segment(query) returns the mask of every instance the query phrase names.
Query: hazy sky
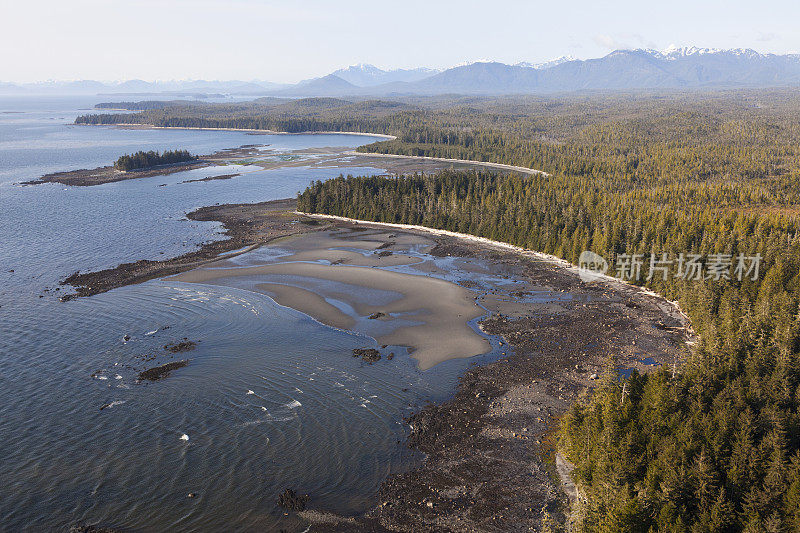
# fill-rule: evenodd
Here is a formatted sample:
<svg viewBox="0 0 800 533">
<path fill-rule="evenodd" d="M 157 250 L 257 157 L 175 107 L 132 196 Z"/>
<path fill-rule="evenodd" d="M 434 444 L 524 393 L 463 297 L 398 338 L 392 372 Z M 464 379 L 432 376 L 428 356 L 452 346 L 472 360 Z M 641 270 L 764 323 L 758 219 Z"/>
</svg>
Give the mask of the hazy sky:
<svg viewBox="0 0 800 533">
<path fill-rule="evenodd" d="M 646 0 L 448 1 L 424 0 L 381 1 L 343 0 L 334 3 L 318 0 L 277 1 L 269 0 L 0 0 L 0 81 L 32 81 L 54 79 L 234 79 L 290 82 L 325 74 L 340 67 L 363 62 L 391 68 L 424 66 L 441 68 L 475 60 L 522 61 L 538 62 L 564 55 L 586 58 L 601 56 L 616 48 L 664 48 L 671 44 L 727 48 L 740 47 L 779 53 L 800 51 L 800 3 L 796 0 L 662 0 L 654 3 Z"/>
</svg>

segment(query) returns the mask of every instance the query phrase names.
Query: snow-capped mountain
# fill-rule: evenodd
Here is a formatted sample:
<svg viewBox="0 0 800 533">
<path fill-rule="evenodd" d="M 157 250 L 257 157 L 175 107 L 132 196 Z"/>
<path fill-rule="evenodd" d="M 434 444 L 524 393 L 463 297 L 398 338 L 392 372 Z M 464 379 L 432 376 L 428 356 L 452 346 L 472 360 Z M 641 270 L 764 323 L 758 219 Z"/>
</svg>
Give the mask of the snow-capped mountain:
<svg viewBox="0 0 800 533">
<path fill-rule="evenodd" d="M 375 86 L 387 83 L 402 82 L 415 82 L 440 72 L 437 70 L 426 68 L 405 69 L 383 70 L 373 65 L 363 63 L 338 70 L 332 73 L 334 75 L 354 85 L 361 87 L 368 87 Z"/>
<path fill-rule="evenodd" d="M 521 62 L 514 65 L 520 67 L 538 69 L 540 70 L 549 68 L 565 63 L 578 60 L 576 58 L 570 55 L 566 55 L 545 62 L 535 63 L 525 62 Z"/>
<path fill-rule="evenodd" d="M 551 65 L 537 67 L 524 64 L 510 65 L 494 62 L 481 62 L 452 68 L 408 86 L 406 92 L 418 94 L 460 93 L 465 94 L 529 94 L 589 90 L 609 90 L 718 88 L 800 86 L 800 55 L 763 54 L 749 49 L 719 50 L 708 48 L 672 46 L 663 51 L 647 50 L 616 50 L 601 58 L 582 60 L 558 60 Z"/>
<path fill-rule="evenodd" d="M 716 54 L 724 50 L 713 48 L 703 48 L 694 46 L 680 47 L 674 44 L 672 44 L 662 51 L 648 50 L 648 51 L 657 57 L 672 60 L 695 55 Z"/>
<path fill-rule="evenodd" d="M 629 49 L 616 50 L 600 58 L 581 60 L 566 56 L 543 63 L 520 63 L 512 65 L 489 61 L 467 63 L 442 71 L 425 68 L 386 70 L 367 64 L 359 64 L 338 70 L 326 76 L 307 80 L 294 85 L 284 86 L 262 82 L 211 82 L 207 81 L 147 82 L 139 80 L 110 84 L 91 81 L 45 83 L 20 85 L 0 83 L 0 94 L 35 93 L 84 94 L 133 92 L 171 94 L 167 91 L 283 96 L 366 96 L 373 97 L 404 94 L 536 94 L 585 90 L 602 91 L 653 89 L 673 90 L 697 88 L 719 88 L 800 86 L 800 55 L 763 53 L 748 49 L 719 49 L 672 45 L 663 50 Z"/>
<path fill-rule="evenodd" d="M 746 49 L 742 48 L 734 49 L 705 48 L 693 46 L 679 46 L 672 44 L 665 49 L 660 51 L 652 50 L 645 50 L 655 57 L 668 60 L 675 60 L 708 55 L 725 55 L 733 57 L 755 59 L 773 56 L 777 57 L 777 54 L 763 54 L 751 49 Z"/>
</svg>

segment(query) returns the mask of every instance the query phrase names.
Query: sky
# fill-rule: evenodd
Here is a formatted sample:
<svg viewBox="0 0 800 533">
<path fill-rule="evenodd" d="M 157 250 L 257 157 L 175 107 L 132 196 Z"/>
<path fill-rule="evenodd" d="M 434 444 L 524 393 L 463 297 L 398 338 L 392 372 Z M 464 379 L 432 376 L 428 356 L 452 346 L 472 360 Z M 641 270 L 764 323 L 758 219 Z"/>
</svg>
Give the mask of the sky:
<svg viewBox="0 0 800 533">
<path fill-rule="evenodd" d="M 671 45 L 722 48 L 752 48 L 761 52 L 800 52 L 800 3 L 796 0 L 662 0 L 656 3 L 645 0 L 480 1 L 420 0 L 383 1 L 343 0 L 332 2 L 317 0 L 0 0 L 0 81 L 27 81 L 94 79 L 103 81 L 204 79 L 209 80 L 262 80 L 286 83 L 323 75 L 355 63 L 370 63 L 382 68 L 447 67 L 480 60 L 541 62 L 569 54 L 580 59 L 600 57 L 617 48 L 665 48 Z"/>
</svg>

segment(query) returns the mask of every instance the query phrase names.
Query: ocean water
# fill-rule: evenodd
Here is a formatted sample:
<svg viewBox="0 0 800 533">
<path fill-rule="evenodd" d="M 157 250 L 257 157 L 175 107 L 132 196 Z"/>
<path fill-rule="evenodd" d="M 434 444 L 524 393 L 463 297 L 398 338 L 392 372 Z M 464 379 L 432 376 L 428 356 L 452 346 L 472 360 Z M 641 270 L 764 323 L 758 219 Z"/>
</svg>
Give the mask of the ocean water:
<svg viewBox="0 0 800 533">
<path fill-rule="evenodd" d="M 219 224 L 188 221 L 184 213 L 206 204 L 261 201 L 293 196 L 311 181 L 349 173 L 382 172 L 369 168 L 251 170 L 235 179 L 181 184 L 183 180 L 231 172 L 231 167 L 204 169 L 92 187 L 69 187 L 57 184 L 22 186 L 18 184 L 49 172 L 106 165 L 120 155 L 138 150 L 184 148 L 200 154 L 247 144 L 267 144 L 276 149 L 360 145 L 374 140 L 360 135 L 250 135 L 239 132 L 176 130 L 135 130 L 71 125 L 76 115 L 87 112 L 101 98 L 0 98 L 0 480 L 0 531 L 58 530 L 73 524 L 101 524 L 141 531 L 267 531 L 279 528 L 301 532 L 306 526 L 276 507 L 276 496 L 287 487 L 312 495 L 312 507 L 350 515 L 376 505 L 378 487 L 388 474 L 413 467 L 422 459 L 403 445 L 407 430 L 401 420 L 425 402 L 441 400 L 452 394 L 458 375 L 475 360 L 453 360 L 421 373 L 409 357 L 398 357 L 390 364 L 367 365 L 349 355 L 353 348 L 374 346 L 373 339 L 323 326 L 299 312 L 279 306 L 268 297 L 237 288 L 155 280 L 62 304 L 57 283 L 74 271 L 100 269 L 136 259 L 173 257 L 219 237 Z M 158 383 L 137 384 L 135 375 L 148 366 L 189 358 L 189 364 Z M 167 356 L 162 346 L 185 338 L 198 343 L 195 351 Z"/>
</svg>

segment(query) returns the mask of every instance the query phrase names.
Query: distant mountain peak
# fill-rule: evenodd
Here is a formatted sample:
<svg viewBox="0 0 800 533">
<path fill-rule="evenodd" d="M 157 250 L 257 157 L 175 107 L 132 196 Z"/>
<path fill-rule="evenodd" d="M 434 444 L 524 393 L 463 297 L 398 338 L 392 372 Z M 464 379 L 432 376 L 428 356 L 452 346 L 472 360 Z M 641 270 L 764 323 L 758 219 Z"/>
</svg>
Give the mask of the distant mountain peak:
<svg viewBox="0 0 800 533">
<path fill-rule="evenodd" d="M 763 54 L 751 49 L 744 48 L 726 49 L 691 46 L 680 46 L 672 44 L 663 50 L 658 51 L 652 50 L 645 50 L 650 54 L 661 59 L 673 60 L 697 56 L 723 54 L 739 57 L 752 58 L 759 58 L 768 56 L 773 54 Z"/>
<path fill-rule="evenodd" d="M 338 76 L 339 74 L 350 72 L 375 73 L 385 73 L 386 71 L 375 66 L 367 63 L 358 63 L 336 71 L 332 73 Z"/>
<path fill-rule="evenodd" d="M 679 46 L 675 44 L 672 44 L 663 50 L 658 52 L 659 55 L 667 59 L 697 55 L 712 54 L 721 52 L 721 49 L 713 48 L 704 48 L 693 46 Z"/>
<path fill-rule="evenodd" d="M 415 82 L 438 73 L 437 70 L 426 68 L 384 70 L 373 65 L 365 63 L 360 63 L 345 68 L 334 71 L 332 74 L 356 86 L 363 87 L 370 87 L 388 83 L 401 82 Z"/>
<path fill-rule="evenodd" d="M 570 55 L 565 55 L 548 61 L 536 63 L 524 62 L 520 62 L 514 65 L 515 66 L 527 68 L 539 69 L 539 70 L 548 68 L 559 65 L 565 63 L 578 60 L 576 58 Z"/>
</svg>

